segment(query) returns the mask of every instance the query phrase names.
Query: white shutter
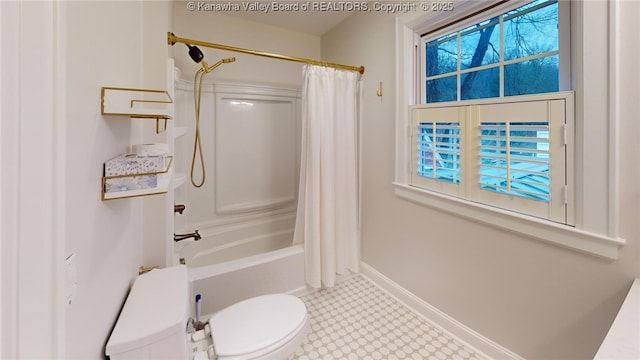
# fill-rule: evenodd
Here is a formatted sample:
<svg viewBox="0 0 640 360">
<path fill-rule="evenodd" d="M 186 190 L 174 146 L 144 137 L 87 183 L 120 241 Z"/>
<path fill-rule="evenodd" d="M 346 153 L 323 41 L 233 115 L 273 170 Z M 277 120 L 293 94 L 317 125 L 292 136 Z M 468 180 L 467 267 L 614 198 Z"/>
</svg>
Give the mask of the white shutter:
<svg viewBox="0 0 640 360">
<path fill-rule="evenodd" d="M 411 185 L 460 197 L 464 196 L 461 184 L 464 180 L 464 159 L 463 155 L 465 141 L 462 130 L 466 119 L 466 107 L 437 107 L 425 109 L 413 109 Z"/>
<path fill-rule="evenodd" d="M 469 161 L 473 165 L 469 171 L 470 183 L 467 198 L 471 200 L 548 219 L 562 223 L 566 223 L 565 198 L 564 194 L 566 181 L 564 132 L 565 116 L 564 100 L 545 100 L 518 103 L 494 104 L 478 106 L 477 115 L 468 134 L 470 142 L 477 146 L 477 150 Z"/>
<path fill-rule="evenodd" d="M 474 102 L 420 105 L 412 108 L 412 152 L 410 185 L 454 196 L 471 201 L 567 224 L 573 225 L 573 205 L 570 200 L 572 178 L 567 169 L 573 162 L 573 152 L 569 151 L 573 137 L 566 133 L 567 125 L 572 129 L 573 119 L 573 98 L 571 93 L 524 96 Z"/>
</svg>

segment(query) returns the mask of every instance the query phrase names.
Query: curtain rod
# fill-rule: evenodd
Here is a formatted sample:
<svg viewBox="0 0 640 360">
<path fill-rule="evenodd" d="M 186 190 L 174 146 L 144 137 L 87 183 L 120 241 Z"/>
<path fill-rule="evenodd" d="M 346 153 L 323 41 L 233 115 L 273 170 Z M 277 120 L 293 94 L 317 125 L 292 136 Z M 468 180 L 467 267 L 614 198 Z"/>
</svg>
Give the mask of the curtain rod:
<svg viewBox="0 0 640 360">
<path fill-rule="evenodd" d="M 172 33 L 168 31 L 168 44 L 173 45 L 178 42 L 193 45 L 197 45 L 212 48 L 260 56 L 297 62 L 345 70 L 357 71 L 361 74 L 363 74 L 365 69 L 364 66 L 355 66 L 345 65 L 298 57 L 289 56 L 264 52 L 260 51 L 242 48 L 196 40 L 177 37 Z"/>
</svg>

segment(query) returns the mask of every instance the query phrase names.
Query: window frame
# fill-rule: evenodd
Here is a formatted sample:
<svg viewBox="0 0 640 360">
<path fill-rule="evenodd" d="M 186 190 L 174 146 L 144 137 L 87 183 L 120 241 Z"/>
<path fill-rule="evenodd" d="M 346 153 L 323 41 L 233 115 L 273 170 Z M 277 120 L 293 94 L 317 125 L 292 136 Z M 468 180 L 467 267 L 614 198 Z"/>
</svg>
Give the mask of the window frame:
<svg viewBox="0 0 640 360">
<path fill-rule="evenodd" d="M 567 164 L 567 172 L 575 178 L 575 191 L 569 192 L 569 200 L 575 203 L 575 227 L 560 224 L 461 200 L 453 197 L 419 189 L 409 185 L 411 168 L 410 117 L 410 105 L 419 104 L 420 94 L 419 62 L 420 36 L 431 29 L 441 28 L 452 22 L 466 17 L 488 7 L 495 5 L 501 1 L 476 2 L 472 1 L 458 1 L 451 12 L 408 13 L 398 16 L 396 23 L 396 152 L 394 191 L 399 198 L 534 239 L 610 260 L 618 258 L 619 249 L 627 242 L 618 236 L 617 209 L 619 197 L 616 187 L 618 160 L 616 145 L 617 138 L 616 93 L 617 78 L 609 78 L 615 71 L 618 44 L 614 35 L 618 29 L 610 14 L 615 14 L 617 5 L 613 2 L 571 2 L 571 32 L 564 36 L 571 36 L 571 84 L 560 84 L 560 89 L 573 88 L 575 92 L 575 128 L 570 135 L 575 137 L 575 146 L 567 150 L 575 155 L 575 162 Z M 489 11 L 505 11 L 497 6 Z M 511 6 L 520 6 L 526 2 L 519 1 Z"/>
</svg>

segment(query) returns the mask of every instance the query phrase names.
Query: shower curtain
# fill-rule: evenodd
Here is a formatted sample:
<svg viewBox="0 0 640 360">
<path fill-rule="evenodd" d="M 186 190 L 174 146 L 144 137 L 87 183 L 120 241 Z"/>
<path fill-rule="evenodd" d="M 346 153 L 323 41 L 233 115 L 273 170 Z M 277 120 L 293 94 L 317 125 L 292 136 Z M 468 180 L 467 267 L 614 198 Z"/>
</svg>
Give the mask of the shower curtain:
<svg viewBox="0 0 640 360">
<path fill-rule="evenodd" d="M 293 244 L 304 243 L 305 255 L 305 274 L 307 284 L 315 288 L 331 287 L 335 284 L 336 274 L 342 274 L 348 271 L 358 272 L 360 251 L 358 201 L 359 191 L 358 187 L 357 136 L 359 109 L 358 92 L 358 73 L 325 67 L 306 65 L 303 71 L 301 167 L 297 214 Z"/>
</svg>

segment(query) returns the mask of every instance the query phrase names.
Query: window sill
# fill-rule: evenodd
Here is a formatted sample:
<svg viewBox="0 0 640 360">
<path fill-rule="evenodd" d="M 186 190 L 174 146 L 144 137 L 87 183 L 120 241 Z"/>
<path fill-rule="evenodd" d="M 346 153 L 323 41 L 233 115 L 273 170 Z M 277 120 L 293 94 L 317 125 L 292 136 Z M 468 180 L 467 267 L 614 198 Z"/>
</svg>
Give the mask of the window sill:
<svg viewBox="0 0 640 360">
<path fill-rule="evenodd" d="M 505 230 L 509 231 L 538 240 L 579 251 L 611 260 L 617 260 L 619 248 L 625 244 L 624 239 L 606 237 L 598 234 L 588 232 L 568 226 L 483 205 L 441 194 L 394 182 L 396 196 L 423 205 Z"/>
</svg>

